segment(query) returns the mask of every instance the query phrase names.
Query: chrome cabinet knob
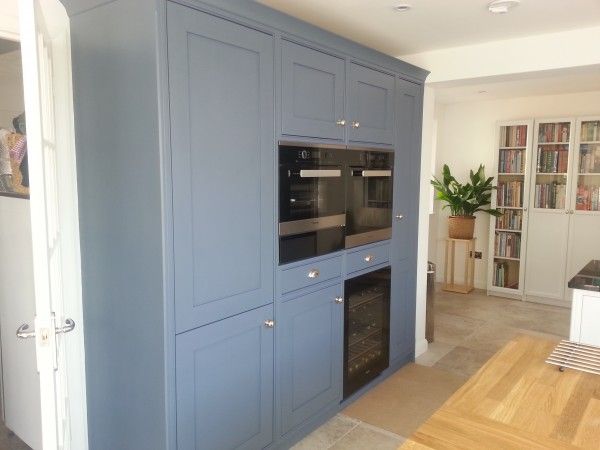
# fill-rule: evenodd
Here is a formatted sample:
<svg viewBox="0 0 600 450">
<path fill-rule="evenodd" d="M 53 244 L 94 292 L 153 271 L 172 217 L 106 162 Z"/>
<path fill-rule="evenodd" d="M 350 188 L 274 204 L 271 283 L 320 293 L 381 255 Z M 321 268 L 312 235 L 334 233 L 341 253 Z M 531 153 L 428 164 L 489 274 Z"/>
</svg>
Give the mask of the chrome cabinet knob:
<svg viewBox="0 0 600 450">
<path fill-rule="evenodd" d="M 343 297 L 339 296 L 335 298 L 335 303 L 340 304 L 342 304 L 344 300 L 343 301 Z"/>
<path fill-rule="evenodd" d="M 401 214 L 399 214 L 394 217 L 398 220 L 401 220 L 405 217 Z"/>
<path fill-rule="evenodd" d="M 268 328 L 274 328 L 275 322 L 274 320 L 265 320 L 264 325 Z"/>
<path fill-rule="evenodd" d="M 313 269 L 308 272 L 308 278 L 314 279 L 319 277 L 320 273 L 318 269 Z"/>
<path fill-rule="evenodd" d="M 528 210 L 527 206 L 526 208 L 525 206 L 523 209 L 524 212 L 527 212 Z"/>
<path fill-rule="evenodd" d="M 364 259 L 365 262 L 370 262 L 374 261 L 375 258 L 374 255 L 368 254 L 370 255 L 365 256 Z"/>
<path fill-rule="evenodd" d="M 345 126 L 346 124 L 346 120 L 344 119 L 339 119 L 336 121 L 336 125 L 341 126 Z"/>
<path fill-rule="evenodd" d="M 354 128 L 359 128 L 360 126 L 360 122 L 356 121 L 352 122 L 351 126 Z"/>
</svg>

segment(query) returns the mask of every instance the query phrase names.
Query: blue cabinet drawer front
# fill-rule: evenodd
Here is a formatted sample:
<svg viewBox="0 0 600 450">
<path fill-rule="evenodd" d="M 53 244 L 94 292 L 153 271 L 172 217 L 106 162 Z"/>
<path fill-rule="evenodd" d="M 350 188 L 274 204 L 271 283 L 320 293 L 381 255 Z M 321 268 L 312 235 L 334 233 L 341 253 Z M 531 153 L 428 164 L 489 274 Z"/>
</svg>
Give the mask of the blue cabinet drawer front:
<svg viewBox="0 0 600 450">
<path fill-rule="evenodd" d="M 390 256 L 390 248 L 389 244 L 384 244 L 362 249 L 356 251 L 347 253 L 346 258 L 346 272 L 351 273 L 377 266 L 389 262 Z"/>
<path fill-rule="evenodd" d="M 333 279 L 341 276 L 342 260 L 340 256 L 335 258 L 323 260 L 298 266 L 291 268 L 282 270 L 281 275 L 281 290 L 283 294 L 315 285 L 325 281 Z"/>
</svg>

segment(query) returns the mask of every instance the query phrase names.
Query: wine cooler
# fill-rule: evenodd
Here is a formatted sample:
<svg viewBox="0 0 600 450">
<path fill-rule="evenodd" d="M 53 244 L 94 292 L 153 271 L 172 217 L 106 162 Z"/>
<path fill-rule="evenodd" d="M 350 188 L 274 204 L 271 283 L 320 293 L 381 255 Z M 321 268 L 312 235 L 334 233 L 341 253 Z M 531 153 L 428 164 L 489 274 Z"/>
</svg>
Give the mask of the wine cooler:
<svg viewBox="0 0 600 450">
<path fill-rule="evenodd" d="M 389 267 L 350 279 L 345 282 L 344 349 L 344 398 L 348 397 L 370 381 L 377 377 L 389 364 L 389 328 L 391 272 Z"/>
</svg>

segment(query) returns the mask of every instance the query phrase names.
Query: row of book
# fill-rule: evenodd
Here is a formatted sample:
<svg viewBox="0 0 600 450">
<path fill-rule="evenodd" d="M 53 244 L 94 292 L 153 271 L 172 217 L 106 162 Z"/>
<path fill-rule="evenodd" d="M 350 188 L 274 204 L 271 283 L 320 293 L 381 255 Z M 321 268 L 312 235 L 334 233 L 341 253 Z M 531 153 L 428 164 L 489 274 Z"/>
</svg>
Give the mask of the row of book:
<svg viewBox="0 0 600 450">
<path fill-rule="evenodd" d="M 524 150 L 500 150 L 499 155 L 499 165 L 498 169 L 499 173 L 524 173 L 525 169 L 525 159 L 526 159 Z"/>
<path fill-rule="evenodd" d="M 578 185 L 577 189 L 576 204 L 576 209 L 586 211 L 600 211 L 600 186 Z"/>
<path fill-rule="evenodd" d="M 580 136 L 581 141 L 600 141 L 600 121 L 593 121 L 589 122 L 583 122 L 581 126 L 581 138 Z"/>
<path fill-rule="evenodd" d="M 539 128 L 538 137 L 538 143 L 561 142 L 569 142 L 570 123 L 565 122 L 563 123 L 554 123 L 540 124 Z"/>
<path fill-rule="evenodd" d="M 566 197 L 566 185 L 558 182 L 550 182 L 552 183 L 536 184 L 535 189 L 534 208 L 554 209 L 564 209 Z"/>
<path fill-rule="evenodd" d="M 516 233 L 504 232 L 496 232 L 495 239 L 495 256 L 503 257 L 518 258 L 520 257 L 521 235 Z"/>
<path fill-rule="evenodd" d="M 600 145 L 596 145 L 582 144 L 580 147 L 580 160 L 579 173 L 600 173 Z"/>
<path fill-rule="evenodd" d="M 496 218 L 496 229 L 507 229 L 520 231 L 522 228 L 522 210 L 504 210 L 503 215 Z"/>
<path fill-rule="evenodd" d="M 493 282 L 494 286 L 503 287 L 518 288 L 518 282 L 510 283 L 509 278 L 510 269 L 508 262 L 494 262 L 493 273 Z"/>
<path fill-rule="evenodd" d="M 568 148 L 565 146 L 554 146 L 550 148 L 539 146 L 537 154 L 537 173 L 566 173 L 568 170 L 568 161 L 569 157 Z"/>
<path fill-rule="evenodd" d="M 497 186 L 497 206 L 500 207 L 522 207 L 523 191 L 523 181 L 508 181 L 506 182 L 499 182 Z"/>
<path fill-rule="evenodd" d="M 522 147 L 526 146 L 527 138 L 527 125 L 519 125 L 517 126 L 504 126 L 500 128 L 500 147 Z"/>
</svg>

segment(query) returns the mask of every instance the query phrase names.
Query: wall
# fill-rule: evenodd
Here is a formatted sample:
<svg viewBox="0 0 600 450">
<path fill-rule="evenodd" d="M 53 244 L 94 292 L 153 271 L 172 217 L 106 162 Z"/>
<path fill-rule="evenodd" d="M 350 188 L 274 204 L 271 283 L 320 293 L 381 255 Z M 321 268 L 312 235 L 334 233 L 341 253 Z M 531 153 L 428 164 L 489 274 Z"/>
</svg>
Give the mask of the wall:
<svg viewBox="0 0 600 450">
<path fill-rule="evenodd" d="M 12 119 L 24 111 L 24 107 L 21 64 L 20 51 L 15 51 L 0 55 L 0 128 L 13 130 Z"/>
<path fill-rule="evenodd" d="M 594 92 L 519 98 L 488 101 L 435 105 L 439 118 L 437 141 L 436 174 L 440 174 L 444 163 L 448 164 L 457 178 L 466 179 L 469 169 L 474 168 L 483 163 L 491 174 L 493 170 L 494 146 L 497 121 L 508 120 L 594 115 L 600 115 L 600 91 Z M 447 235 L 447 211 L 442 212 L 440 202 L 435 202 L 435 214 L 431 217 L 430 234 L 430 259 L 437 263 L 437 281 L 443 281 L 444 240 Z M 476 250 L 484 252 L 482 260 L 476 260 L 475 285 L 479 288 L 486 288 L 489 227 L 489 215 L 479 214 L 476 221 L 475 235 L 477 239 Z"/>
</svg>

